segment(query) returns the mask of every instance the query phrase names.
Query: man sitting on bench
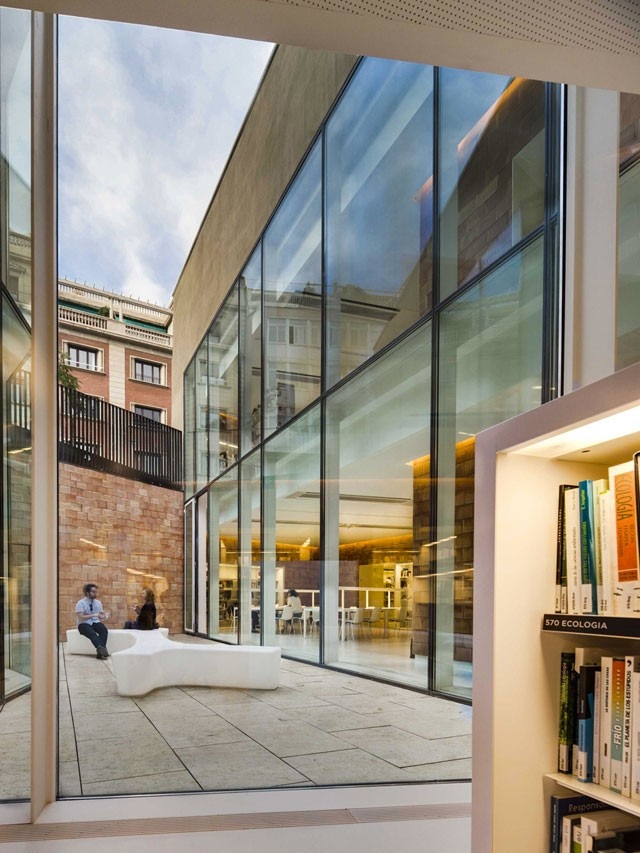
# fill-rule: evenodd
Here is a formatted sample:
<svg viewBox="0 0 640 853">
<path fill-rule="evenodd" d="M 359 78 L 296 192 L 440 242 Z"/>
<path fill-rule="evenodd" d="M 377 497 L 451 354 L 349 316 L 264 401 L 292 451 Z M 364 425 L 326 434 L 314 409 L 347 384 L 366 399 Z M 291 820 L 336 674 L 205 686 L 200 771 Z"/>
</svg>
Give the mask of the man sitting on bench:
<svg viewBox="0 0 640 853">
<path fill-rule="evenodd" d="M 96 649 L 96 658 L 101 659 L 109 658 L 109 654 L 106 647 L 107 643 L 108 631 L 102 621 L 109 617 L 109 612 L 104 611 L 101 603 L 97 598 L 98 586 L 93 583 L 87 583 L 83 588 L 84 596 L 75 607 L 79 633 L 88 638 Z"/>
</svg>

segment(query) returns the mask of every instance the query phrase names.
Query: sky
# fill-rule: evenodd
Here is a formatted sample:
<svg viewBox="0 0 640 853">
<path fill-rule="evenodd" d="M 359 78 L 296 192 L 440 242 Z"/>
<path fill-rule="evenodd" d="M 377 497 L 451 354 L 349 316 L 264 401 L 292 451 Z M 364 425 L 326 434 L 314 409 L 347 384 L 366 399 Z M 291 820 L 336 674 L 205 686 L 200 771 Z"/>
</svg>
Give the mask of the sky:
<svg viewBox="0 0 640 853">
<path fill-rule="evenodd" d="M 59 17 L 59 123 L 58 127 L 59 173 L 59 276 L 168 306 L 175 285 L 273 49 L 270 44 L 198 34 L 67 17 Z"/>
</svg>

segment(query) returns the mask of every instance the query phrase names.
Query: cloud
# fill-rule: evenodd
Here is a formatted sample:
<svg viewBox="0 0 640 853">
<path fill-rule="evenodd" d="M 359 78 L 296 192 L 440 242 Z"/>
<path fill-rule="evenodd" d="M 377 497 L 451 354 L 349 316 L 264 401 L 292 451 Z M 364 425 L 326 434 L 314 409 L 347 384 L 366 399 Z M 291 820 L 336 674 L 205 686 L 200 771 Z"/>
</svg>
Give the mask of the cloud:
<svg viewBox="0 0 640 853">
<path fill-rule="evenodd" d="M 199 34 L 61 17 L 59 27 L 59 274 L 166 305 L 171 294 L 271 52 L 273 45 Z"/>
</svg>

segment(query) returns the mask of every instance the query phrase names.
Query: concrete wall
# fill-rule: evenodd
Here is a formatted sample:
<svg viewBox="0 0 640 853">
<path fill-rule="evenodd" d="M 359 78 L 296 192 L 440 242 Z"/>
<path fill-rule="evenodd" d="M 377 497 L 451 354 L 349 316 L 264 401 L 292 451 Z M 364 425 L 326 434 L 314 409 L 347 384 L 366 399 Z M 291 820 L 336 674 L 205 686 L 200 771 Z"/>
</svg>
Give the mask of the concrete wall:
<svg viewBox="0 0 640 853">
<path fill-rule="evenodd" d="M 181 631 L 183 626 L 183 526 L 182 493 L 68 464 L 59 464 L 59 626 L 61 639 L 65 639 L 66 629 L 76 626 L 75 605 L 81 596 L 84 583 L 91 581 L 100 585 L 99 596 L 104 608 L 111 611 L 108 627 L 122 628 L 125 620 L 134 618 L 133 605 L 140 602 L 143 587 L 150 586 L 155 592 L 159 623 L 172 633 Z"/>
<path fill-rule="evenodd" d="M 182 429 L 182 375 L 221 302 L 241 270 L 269 218 L 356 60 L 354 56 L 281 46 L 277 50 L 240 135 L 178 282 L 174 295 L 174 352 L 173 425 Z"/>
</svg>

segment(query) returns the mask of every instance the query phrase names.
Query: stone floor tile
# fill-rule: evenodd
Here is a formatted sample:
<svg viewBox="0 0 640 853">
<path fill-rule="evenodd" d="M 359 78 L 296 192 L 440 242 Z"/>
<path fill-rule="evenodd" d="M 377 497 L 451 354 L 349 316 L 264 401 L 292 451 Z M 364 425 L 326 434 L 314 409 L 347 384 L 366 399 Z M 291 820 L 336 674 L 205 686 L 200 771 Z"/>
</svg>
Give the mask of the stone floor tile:
<svg viewBox="0 0 640 853">
<path fill-rule="evenodd" d="M 471 736 L 452 737 L 429 740 L 391 726 L 384 726 L 379 728 L 369 728 L 362 730 L 343 731 L 340 736 L 346 741 L 373 754 L 398 767 L 404 767 L 470 757 L 471 753 Z"/>
<path fill-rule="evenodd" d="M 413 779 L 422 781 L 467 780 L 471 779 L 471 757 L 460 759 L 423 765 L 409 766 L 404 768 L 405 772 Z"/>
<path fill-rule="evenodd" d="M 271 788 L 300 782 L 304 783 L 308 781 L 305 776 L 258 744 L 250 741 L 246 742 L 195 748 L 178 749 L 177 754 L 191 773 L 205 790 L 221 790 L 255 788 Z"/>
<path fill-rule="evenodd" d="M 95 697 L 77 697 L 73 696 L 71 706 L 74 719 L 86 715 L 93 715 L 96 713 L 127 713 L 138 712 L 139 710 L 133 700 L 128 697 L 115 696 Z"/>
<path fill-rule="evenodd" d="M 31 728 L 31 696 L 30 693 L 18 697 L 6 703 L 0 712 L 0 735 L 22 732 L 30 732 Z"/>
<path fill-rule="evenodd" d="M 290 757 L 286 759 L 289 764 L 307 777 L 317 785 L 329 785 L 410 781 L 408 775 L 402 770 L 360 749 L 348 749 L 343 751 Z"/>
<path fill-rule="evenodd" d="M 360 714 L 350 710 L 338 707 L 332 704 L 325 707 L 314 707 L 294 708 L 287 710 L 291 717 L 301 720 L 326 732 L 338 732 L 351 729 L 363 729 L 369 727 L 377 727 L 381 724 L 378 719 L 371 715 Z"/>
<path fill-rule="evenodd" d="M 371 715 L 377 715 L 399 713 L 399 706 L 395 705 L 386 699 L 380 699 L 374 694 L 358 694 L 351 696 L 346 695 L 335 697 L 333 701 L 336 705 L 359 713 Z"/>
<path fill-rule="evenodd" d="M 281 692 L 280 689 L 274 691 L 263 691 L 263 695 L 255 696 L 265 704 L 277 709 L 285 710 L 298 707 L 312 707 L 327 706 L 327 702 L 314 695 L 302 693 L 298 691 L 293 691 Z"/>
<path fill-rule="evenodd" d="M 160 734 L 173 749 L 195 746 L 203 746 L 224 743 L 230 743 L 249 740 L 248 736 L 222 718 L 212 713 L 205 717 L 193 718 L 187 725 L 184 718 L 171 717 L 154 719 L 154 725 Z"/>
<path fill-rule="evenodd" d="M 111 738 L 100 741 L 99 750 L 93 741 L 82 741 L 77 744 L 80 762 L 80 771 L 83 790 L 86 783 L 128 778 L 132 776 L 153 775 L 185 769 L 180 761 L 158 733 L 134 741 L 128 737 Z"/>
<path fill-rule="evenodd" d="M 290 718 L 284 720 L 267 724 L 257 722 L 245 723 L 241 729 L 250 737 L 279 757 L 343 750 L 346 743 L 338 737 L 327 733 L 302 721 L 293 722 Z"/>
<path fill-rule="evenodd" d="M 78 717 L 75 721 L 76 738 L 78 742 L 89 741 L 100 741 L 115 738 L 135 738 L 155 735 L 155 728 L 143 713 L 139 711 L 125 714 L 119 713 L 101 713 L 98 709 L 95 714 Z"/>
<path fill-rule="evenodd" d="M 85 783 L 83 787 L 85 796 L 136 794 L 167 793 L 202 791 L 201 787 L 189 772 L 185 770 L 166 773 L 142 776 L 134 776 L 121 779 L 98 782 Z"/>
<path fill-rule="evenodd" d="M 60 760 L 59 765 L 59 794 L 63 797 L 74 797 L 83 795 L 80 783 L 79 770 L 77 761 L 66 761 Z"/>
</svg>

